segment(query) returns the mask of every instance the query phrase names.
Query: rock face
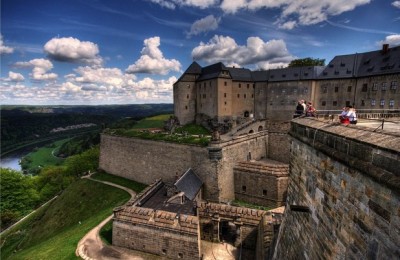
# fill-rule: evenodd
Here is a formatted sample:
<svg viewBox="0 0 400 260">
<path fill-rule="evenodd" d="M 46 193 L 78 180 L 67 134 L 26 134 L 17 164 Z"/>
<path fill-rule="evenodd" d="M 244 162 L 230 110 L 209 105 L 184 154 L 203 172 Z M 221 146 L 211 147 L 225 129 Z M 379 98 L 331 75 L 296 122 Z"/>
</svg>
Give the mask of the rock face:
<svg viewBox="0 0 400 260">
<path fill-rule="evenodd" d="M 286 207 L 274 259 L 398 259 L 400 255 L 400 174 L 399 166 L 400 154 L 400 135 L 380 133 L 358 127 L 345 127 L 340 125 L 328 124 L 310 119 L 297 119 L 292 121 L 290 133 L 292 137 L 290 163 L 290 179 L 288 189 L 287 206 L 296 205 L 298 207 Z"/>
</svg>

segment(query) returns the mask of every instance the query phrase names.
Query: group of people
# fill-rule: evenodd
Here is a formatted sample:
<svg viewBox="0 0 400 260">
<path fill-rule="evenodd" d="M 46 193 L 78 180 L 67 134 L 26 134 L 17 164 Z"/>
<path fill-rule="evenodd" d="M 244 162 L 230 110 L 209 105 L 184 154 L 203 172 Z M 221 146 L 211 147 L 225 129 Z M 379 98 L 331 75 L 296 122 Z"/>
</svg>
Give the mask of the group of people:
<svg viewBox="0 0 400 260">
<path fill-rule="evenodd" d="M 302 116 L 309 117 L 315 117 L 317 112 L 317 111 L 313 106 L 311 102 L 307 102 L 304 100 L 299 100 L 296 109 L 294 117 L 295 118 Z M 357 124 L 357 120 L 356 111 L 354 107 L 350 106 L 345 106 L 347 107 L 344 107 L 342 112 L 339 116 L 340 123 L 347 125 L 350 124 Z"/>
<path fill-rule="evenodd" d="M 315 117 L 317 112 L 315 108 L 313 106 L 311 102 L 307 102 L 304 100 L 299 100 L 297 105 L 296 108 L 295 115 L 294 117 L 306 116 L 307 117 Z"/>
<path fill-rule="evenodd" d="M 354 107 L 351 106 L 347 106 L 342 109 L 342 113 L 339 116 L 340 123 L 347 125 L 350 124 L 357 124 L 357 120 L 356 111 Z"/>
</svg>

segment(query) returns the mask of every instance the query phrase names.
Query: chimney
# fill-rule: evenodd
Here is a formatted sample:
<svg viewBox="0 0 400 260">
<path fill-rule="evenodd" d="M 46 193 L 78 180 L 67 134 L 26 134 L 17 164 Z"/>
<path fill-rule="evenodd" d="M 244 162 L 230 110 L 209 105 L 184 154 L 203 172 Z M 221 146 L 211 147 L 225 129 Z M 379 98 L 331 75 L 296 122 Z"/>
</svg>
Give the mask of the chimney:
<svg viewBox="0 0 400 260">
<path fill-rule="evenodd" d="M 382 47 L 382 54 L 386 54 L 389 50 L 389 44 L 383 44 Z"/>
</svg>

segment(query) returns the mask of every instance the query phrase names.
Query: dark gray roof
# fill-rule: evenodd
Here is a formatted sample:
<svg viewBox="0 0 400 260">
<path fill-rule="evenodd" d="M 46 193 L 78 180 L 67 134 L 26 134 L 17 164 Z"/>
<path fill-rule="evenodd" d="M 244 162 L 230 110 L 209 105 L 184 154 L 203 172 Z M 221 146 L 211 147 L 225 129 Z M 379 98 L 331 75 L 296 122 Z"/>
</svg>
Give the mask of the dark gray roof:
<svg viewBox="0 0 400 260">
<path fill-rule="evenodd" d="M 199 81 L 204 80 L 212 79 L 214 78 L 218 78 L 221 74 L 222 71 L 228 71 L 224 64 L 220 62 L 219 63 L 213 64 L 206 67 L 202 68 L 202 72 L 199 78 L 198 79 Z M 227 74 L 225 77 L 229 77 Z"/>
<path fill-rule="evenodd" d="M 243 81 L 253 81 L 251 71 L 249 70 L 250 69 L 229 67 L 227 68 L 231 76 L 232 80 Z"/>
<path fill-rule="evenodd" d="M 290 67 L 279 69 L 274 69 L 269 71 L 269 75 L 268 80 L 269 81 L 273 82 L 284 81 L 309 80 L 316 79 L 324 67 L 322 66 L 306 66 L 304 67 Z"/>
<path fill-rule="evenodd" d="M 393 48 L 389 48 L 387 52 L 379 51 L 374 51 L 361 54 L 359 58 L 360 62 L 359 61 L 359 66 L 357 74 L 358 77 L 362 77 L 366 76 L 375 75 L 385 74 L 400 73 L 400 46 L 398 46 Z"/>
<path fill-rule="evenodd" d="M 355 76 L 357 69 L 357 64 L 359 61 L 357 54 L 353 54 L 349 55 L 343 55 L 335 56 L 329 63 L 322 72 L 319 77 L 319 79 L 345 78 L 350 78 Z"/>
<path fill-rule="evenodd" d="M 199 191 L 203 183 L 200 179 L 194 172 L 190 167 L 176 182 L 174 185 L 176 186 L 178 190 L 182 191 L 189 200 L 193 200 Z"/>
<path fill-rule="evenodd" d="M 194 61 L 188 68 L 184 73 L 191 74 L 201 74 L 202 68 L 198 63 Z"/>
<path fill-rule="evenodd" d="M 269 75 L 269 71 L 253 71 L 252 74 L 253 81 L 258 82 L 264 82 L 268 80 Z"/>
</svg>

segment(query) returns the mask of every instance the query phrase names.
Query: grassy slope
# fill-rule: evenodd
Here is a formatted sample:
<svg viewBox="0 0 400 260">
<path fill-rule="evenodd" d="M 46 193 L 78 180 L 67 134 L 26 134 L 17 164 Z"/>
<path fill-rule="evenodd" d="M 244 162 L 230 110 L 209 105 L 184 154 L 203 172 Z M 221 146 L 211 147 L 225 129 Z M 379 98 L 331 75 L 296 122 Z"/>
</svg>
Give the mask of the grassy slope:
<svg viewBox="0 0 400 260">
<path fill-rule="evenodd" d="M 56 157 L 52 154 L 53 150 L 58 149 L 61 145 L 69 140 L 70 139 L 62 139 L 64 140 L 57 141 L 49 145 L 44 146 L 40 148 L 36 151 L 32 152 L 27 155 L 31 158 L 32 162 L 31 163 L 30 162 L 28 167 L 31 168 L 35 168 L 39 166 L 44 167 L 42 166 L 60 165 L 64 160 L 64 159 Z"/>
<path fill-rule="evenodd" d="M 16 227 L 2 235 L 1 240 L 7 239 L 1 249 L 1 259 L 76 259 L 74 252 L 79 241 L 89 230 L 95 226 L 112 213 L 113 208 L 124 203 L 130 198 L 129 194 L 122 190 L 99 183 L 87 180 L 80 180 L 73 184 L 57 199 L 50 206 L 41 209 L 30 217 L 25 221 Z M 15 249 L 19 250 L 13 254 L 12 253 Z"/>
<path fill-rule="evenodd" d="M 160 115 L 146 118 L 141 120 L 135 125 L 131 128 L 136 129 L 155 128 L 163 128 L 164 124 L 164 121 L 168 120 L 172 114 L 163 114 L 165 115 Z"/>
</svg>

